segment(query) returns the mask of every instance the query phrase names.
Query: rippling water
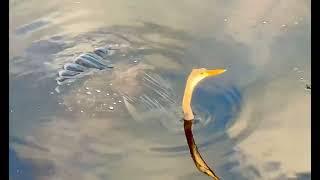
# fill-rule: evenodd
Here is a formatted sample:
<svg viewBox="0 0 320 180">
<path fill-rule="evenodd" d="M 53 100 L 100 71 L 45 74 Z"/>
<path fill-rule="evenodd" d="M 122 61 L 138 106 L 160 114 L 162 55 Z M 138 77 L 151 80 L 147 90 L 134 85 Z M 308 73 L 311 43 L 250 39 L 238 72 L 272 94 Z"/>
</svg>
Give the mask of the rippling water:
<svg viewBox="0 0 320 180">
<path fill-rule="evenodd" d="M 197 171 L 190 157 L 183 129 L 181 103 L 185 80 L 192 68 L 227 68 L 227 73 L 201 82 L 194 93 L 193 106 L 197 121 L 193 128 L 196 143 L 208 165 L 223 179 L 311 179 L 310 150 L 310 100 L 311 92 L 305 89 L 306 84 L 311 84 L 310 37 L 310 1 L 217 1 L 133 1 L 124 0 L 118 1 L 69 1 L 10 0 L 10 105 L 10 146 L 10 179 L 194 179 L 204 179 L 209 178 Z M 69 83 L 57 85 L 58 73 L 66 63 L 70 63 L 79 55 L 110 44 L 118 48 L 116 55 L 108 57 L 114 68 L 94 71 Z"/>
</svg>

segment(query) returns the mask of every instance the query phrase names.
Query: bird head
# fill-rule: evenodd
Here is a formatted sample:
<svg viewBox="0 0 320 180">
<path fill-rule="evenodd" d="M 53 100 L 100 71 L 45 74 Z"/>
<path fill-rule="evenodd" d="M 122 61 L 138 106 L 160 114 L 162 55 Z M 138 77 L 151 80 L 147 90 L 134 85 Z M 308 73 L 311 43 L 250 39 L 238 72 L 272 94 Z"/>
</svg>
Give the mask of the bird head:
<svg viewBox="0 0 320 180">
<path fill-rule="evenodd" d="M 201 69 L 193 69 L 189 76 L 187 81 L 191 84 L 188 85 L 190 85 L 192 89 L 202 80 L 205 78 L 210 77 L 216 76 L 225 72 L 227 70 L 223 69 L 218 69 L 208 70 L 204 68 L 199 68 Z"/>
<path fill-rule="evenodd" d="M 223 73 L 227 70 L 223 69 L 220 69 L 208 70 L 204 68 L 199 68 L 201 69 L 193 69 L 189 75 L 187 81 L 183 98 L 182 107 L 184 114 L 184 119 L 186 120 L 190 120 L 194 119 L 194 116 L 191 108 L 191 104 L 192 94 L 194 89 L 199 82 L 205 78 L 210 77 L 212 77 Z"/>
</svg>

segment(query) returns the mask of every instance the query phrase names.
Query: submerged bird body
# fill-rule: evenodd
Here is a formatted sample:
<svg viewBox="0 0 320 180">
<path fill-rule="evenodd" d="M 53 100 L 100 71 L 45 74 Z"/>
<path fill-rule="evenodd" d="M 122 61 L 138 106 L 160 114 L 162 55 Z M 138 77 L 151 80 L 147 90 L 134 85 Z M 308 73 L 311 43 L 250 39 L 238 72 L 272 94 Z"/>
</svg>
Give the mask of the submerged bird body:
<svg viewBox="0 0 320 180">
<path fill-rule="evenodd" d="M 184 116 L 184 125 L 185 135 L 187 139 L 188 145 L 190 152 L 192 158 L 198 170 L 206 174 L 211 177 L 215 180 L 219 180 L 218 176 L 213 172 L 203 159 L 200 154 L 194 140 L 192 132 L 192 124 L 194 119 L 194 115 L 191 107 L 192 95 L 195 88 L 198 83 L 206 77 L 215 76 L 223 73 L 227 70 L 223 69 L 209 70 L 202 68 L 200 69 L 193 69 L 189 76 L 188 77 L 185 89 L 182 103 L 182 107 Z"/>
</svg>

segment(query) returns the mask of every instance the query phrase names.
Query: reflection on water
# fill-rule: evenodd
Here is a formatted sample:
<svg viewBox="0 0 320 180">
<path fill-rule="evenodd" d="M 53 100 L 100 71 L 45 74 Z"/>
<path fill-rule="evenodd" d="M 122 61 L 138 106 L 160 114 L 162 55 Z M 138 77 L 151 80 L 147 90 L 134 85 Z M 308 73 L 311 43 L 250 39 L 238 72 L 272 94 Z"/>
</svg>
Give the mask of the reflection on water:
<svg viewBox="0 0 320 180">
<path fill-rule="evenodd" d="M 225 68 L 229 70 L 224 76 L 202 82 L 194 93 L 193 105 L 198 123 L 193 125 L 195 139 L 202 156 L 222 179 L 310 179 L 310 92 L 306 92 L 305 85 L 310 83 L 310 1 L 259 1 L 247 0 L 239 2 L 197 1 L 170 1 L 152 2 L 141 0 L 133 2 L 125 0 L 115 1 L 65 1 L 55 0 L 48 2 L 36 0 L 19 1 L 13 0 L 10 4 L 10 117 L 10 175 L 12 179 L 180 179 L 208 179 L 195 169 L 190 161 L 187 144 L 184 134 L 181 107 L 181 98 L 187 73 L 193 68 Z M 114 69 L 96 71 L 71 83 L 62 84 L 59 94 L 55 91 L 57 74 L 66 63 L 71 63 L 76 56 L 110 44 L 125 44 L 116 55 L 107 59 L 113 64 Z"/>
</svg>

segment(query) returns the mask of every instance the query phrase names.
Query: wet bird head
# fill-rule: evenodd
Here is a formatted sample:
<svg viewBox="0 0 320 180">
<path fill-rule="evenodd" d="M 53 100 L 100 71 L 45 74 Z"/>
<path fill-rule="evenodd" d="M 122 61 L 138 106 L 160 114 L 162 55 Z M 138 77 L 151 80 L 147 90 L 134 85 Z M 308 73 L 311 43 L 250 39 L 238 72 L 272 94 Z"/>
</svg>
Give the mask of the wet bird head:
<svg viewBox="0 0 320 180">
<path fill-rule="evenodd" d="M 184 119 L 186 120 L 190 120 L 194 119 L 194 116 L 191 108 L 191 104 L 192 94 L 194 89 L 199 82 L 205 78 L 210 77 L 216 76 L 225 72 L 227 70 L 223 69 L 218 69 L 208 70 L 204 68 L 199 68 L 201 69 L 193 69 L 189 75 L 187 80 L 183 98 L 182 107 L 184 114 Z"/>
<path fill-rule="evenodd" d="M 208 77 L 211 77 L 219 75 L 225 72 L 227 70 L 225 69 L 218 69 L 208 70 L 204 68 L 199 68 L 201 69 L 193 69 L 190 74 L 187 81 L 187 87 L 188 85 L 190 86 L 185 88 L 194 89 L 197 84 L 202 80 Z"/>
</svg>

